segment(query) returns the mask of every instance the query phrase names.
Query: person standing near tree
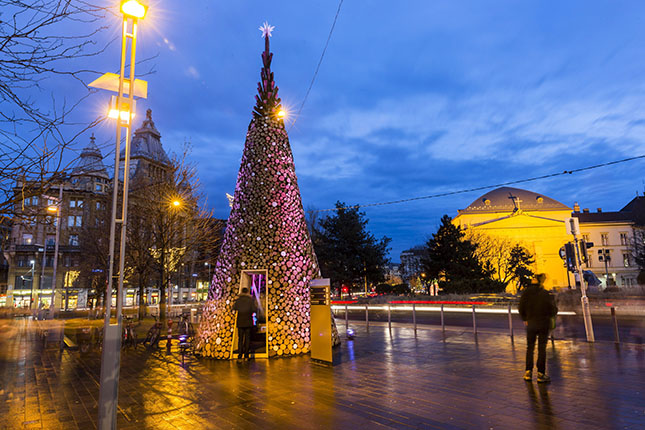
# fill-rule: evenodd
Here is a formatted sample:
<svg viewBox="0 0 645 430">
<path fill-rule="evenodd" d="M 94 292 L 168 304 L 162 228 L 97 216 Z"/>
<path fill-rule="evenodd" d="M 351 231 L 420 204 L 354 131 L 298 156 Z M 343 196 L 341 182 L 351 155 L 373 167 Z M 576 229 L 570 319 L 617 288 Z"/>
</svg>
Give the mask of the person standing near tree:
<svg viewBox="0 0 645 430">
<path fill-rule="evenodd" d="M 519 312 L 527 330 L 527 344 L 526 363 L 524 379 L 528 381 L 532 381 L 532 373 L 534 365 L 534 350 L 536 339 L 538 343 L 538 349 L 537 368 L 538 372 L 537 383 L 546 383 L 550 382 L 550 378 L 546 373 L 546 346 L 551 324 L 551 319 L 556 316 L 558 310 L 552 295 L 544 289 L 543 285 L 546 276 L 543 274 L 538 274 L 533 279 L 530 286 L 527 287 L 521 296 L 519 306 Z"/>
<path fill-rule="evenodd" d="M 253 320 L 252 316 L 257 310 L 257 303 L 249 293 L 249 289 L 247 287 L 243 287 L 238 298 L 234 304 L 233 309 L 237 311 L 237 318 L 236 322 L 238 330 L 238 359 L 244 358 L 245 359 L 249 359 L 250 353 L 250 345 L 251 329 L 253 325 Z"/>
</svg>

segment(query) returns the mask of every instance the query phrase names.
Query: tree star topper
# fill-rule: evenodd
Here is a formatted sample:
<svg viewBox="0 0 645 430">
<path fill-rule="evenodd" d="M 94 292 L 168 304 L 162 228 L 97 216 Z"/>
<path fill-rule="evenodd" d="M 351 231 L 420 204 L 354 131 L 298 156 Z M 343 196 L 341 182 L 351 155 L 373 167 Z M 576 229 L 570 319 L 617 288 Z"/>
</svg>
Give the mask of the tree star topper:
<svg viewBox="0 0 645 430">
<path fill-rule="evenodd" d="M 266 20 L 264 23 L 259 29 L 262 33 L 261 37 L 270 37 L 272 36 L 272 32 L 275 28 L 275 26 L 270 26 Z"/>
</svg>

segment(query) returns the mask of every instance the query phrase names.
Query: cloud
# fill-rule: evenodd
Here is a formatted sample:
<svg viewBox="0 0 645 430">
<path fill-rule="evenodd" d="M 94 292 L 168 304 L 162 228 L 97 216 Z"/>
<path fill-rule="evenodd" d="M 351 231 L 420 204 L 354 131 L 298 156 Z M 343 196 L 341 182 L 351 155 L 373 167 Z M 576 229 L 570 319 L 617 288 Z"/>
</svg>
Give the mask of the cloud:
<svg viewBox="0 0 645 430">
<path fill-rule="evenodd" d="M 198 70 L 193 66 L 189 66 L 187 70 L 186 69 L 186 74 L 190 77 L 195 79 L 199 79 L 200 78 L 200 74 Z"/>
</svg>

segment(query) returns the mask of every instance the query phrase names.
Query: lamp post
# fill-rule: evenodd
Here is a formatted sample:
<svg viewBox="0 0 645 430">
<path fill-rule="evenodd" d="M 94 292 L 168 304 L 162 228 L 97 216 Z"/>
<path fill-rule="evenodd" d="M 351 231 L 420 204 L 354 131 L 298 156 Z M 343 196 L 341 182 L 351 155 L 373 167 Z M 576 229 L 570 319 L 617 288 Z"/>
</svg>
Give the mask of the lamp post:
<svg viewBox="0 0 645 430">
<path fill-rule="evenodd" d="M 58 204 L 55 208 L 51 206 L 47 208 L 51 212 L 56 211 L 56 224 L 55 243 L 52 278 L 52 292 L 50 304 L 50 315 L 53 319 L 55 315 L 55 304 L 56 282 L 58 260 L 59 248 L 60 230 L 62 206 L 63 206 L 63 183 L 62 179 L 59 188 L 59 193 Z"/>
<path fill-rule="evenodd" d="M 211 275 L 211 266 L 210 262 L 203 263 L 208 266 L 208 270 L 207 287 L 207 292 L 209 291 L 211 282 L 212 282 Z M 200 300 L 201 302 L 201 297 Z"/>
<path fill-rule="evenodd" d="M 109 116 L 116 119 L 116 141 L 111 224 L 110 229 L 108 276 L 108 283 L 106 291 L 106 298 L 103 347 L 102 351 L 99 400 L 99 421 L 98 426 L 100 430 L 109 430 L 116 429 L 116 416 L 119 380 L 124 269 L 128 200 L 131 128 L 134 114 L 135 94 L 141 96 L 136 86 L 141 87 L 140 81 L 135 81 L 136 48 L 138 21 L 146 15 L 147 7 L 135 0 L 122 0 L 120 8 L 123 15 L 120 73 L 118 77 L 117 94 L 111 105 Z M 121 225 L 119 249 L 119 263 L 116 308 L 116 324 L 110 324 L 112 295 L 114 276 L 114 261 L 117 223 Z M 122 128 L 126 128 L 123 185 L 120 218 L 117 218 L 119 187 L 120 149 Z M 106 74 L 89 85 L 93 87 L 114 90 L 116 76 L 110 74 Z M 125 78 L 126 57 L 128 41 L 130 41 L 130 75 L 128 79 Z"/>
<path fill-rule="evenodd" d="M 34 281 L 35 263 L 35 259 L 31 259 L 33 260 L 30 260 L 31 270 L 31 284 L 30 305 L 30 309 L 33 309 L 34 299 Z"/>
<path fill-rule="evenodd" d="M 611 259 L 610 250 L 605 248 L 598 250 L 599 257 L 601 261 L 604 261 L 605 269 L 605 275 L 606 275 L 605 279 L 606 283 L 605 288 L 609 287 L 609 281 L 608 264 Z"/>
</svg>

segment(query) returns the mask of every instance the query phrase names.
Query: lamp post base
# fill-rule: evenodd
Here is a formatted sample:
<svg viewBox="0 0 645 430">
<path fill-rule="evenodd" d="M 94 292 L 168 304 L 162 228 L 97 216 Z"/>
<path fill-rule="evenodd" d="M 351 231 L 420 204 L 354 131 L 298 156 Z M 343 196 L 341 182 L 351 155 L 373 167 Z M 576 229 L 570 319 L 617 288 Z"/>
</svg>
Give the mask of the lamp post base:
<svg viewBox="0 0 645 430">
<path fill-rule="evenodd" d="M 121 333 L 120 324 L 108 324 L 104 330 L 104 335 L 102 351 L 99 399 L 98 407 L 99 409 L 99 430 L 116 430 L 116 415 L 118 400 L 118 393 L 120 366 Z"/>
</svg>

